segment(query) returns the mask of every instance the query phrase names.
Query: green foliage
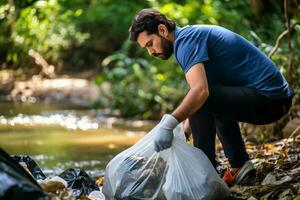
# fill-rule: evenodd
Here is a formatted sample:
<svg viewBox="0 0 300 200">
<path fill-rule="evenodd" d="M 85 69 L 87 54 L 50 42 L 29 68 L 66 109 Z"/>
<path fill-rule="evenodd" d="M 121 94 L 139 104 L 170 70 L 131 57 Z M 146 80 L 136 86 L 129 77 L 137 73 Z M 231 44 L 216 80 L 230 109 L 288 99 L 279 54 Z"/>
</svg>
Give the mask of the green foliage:
<svg viewBox="0 0 300 200">
<path fill-rule="evenodd" d="M 77 17 L 77 14 L 68 10 L 60 14 L 61 7 L 56 0 L 51 0 L 49 1 L 37 1 L 31 6 L 20 10 L 19 16 L 13 25 L 13 30 L 11 36 L 14 45 L 7 56 L 7 62 L 11 61 L 16 64 L 20 64 L 22 62 L 27 61 L 27 54 L 29 49 L 33 49 L 43 55 L 46 59 L 52 63 L 59 63 L 61 56 L 61 51 L 68 48 L 72 45 L 80 45 L 89 37 L 89 33 L 82 33 L 77 30 L 75 24 L 71 22 Z M 16 54 L 17 59 L 13 59 Z M 22 58 L 23 60 L 17 58 Z"/>
<path fill-rule="evenodd" d="M 183 74 L 180 69 L 173 61 L 165 62 L 163 68 L 161 62 L 159 68 L 144 58 L 130 57 L 126 54 L 131 45 L 127 41 L 124 48 L 118 52 L 110 56 L 103 60 L 104 70 L 101 76 L 95 79 L 96 83 L 101 84 L 105 82 L 110 83 L 110 91 L 102 90 L 102 106 L 120 110 L 122 115 L 126 117 L 138 116 L 147 119 L 160 117 L 160 115 L 175 108 L 176 105 L 187 90 L 185 81 L 183 79 Z M 109 69 L 111 65 L 114 65 L 113 69 Z"/>
<path fill-rule="evenodd" d="M 10 33 L 8 32 L 10 31 L 9 22 L 6 18 L 9 6 L 7 5 L 9 4 L 0 4 L 0 55 L 4 55 L 6 52 L 5 47 L 7 47 L 10 45 L 9 36 Z M 0 56 L 0 60 L 1 62 L 4 58 Z"/>
<path fill-rule="evenodd" d="M 120 48 L 127 37 L 127 31 L 133 16 L 135 12 L 145 5 L 144 1 L 137 0 L 128 2 L 120 0 L 111 1 L 107 0 L 103 1 L 82 1 L 76 0 L 72 1 L 66 0 L 50 0 L 46 1 L 42 0 L 25 0 L 23 1 L 12 1 L 11 10 L 8 2 L 0 3 L 0 43 L 5 49 L 1 48 L 0 55 L 0 60 L 7 66 L 11 68 L 30 68 L 28 64 L 32 65 L 32 60 L 28 55 L 28 50 L 33 49 L 38 52 L 50 63 L 57 67 L 57 71 L 76 70 L 87 68 L 91 68 L 100 67 L 99 57 L 103 58 Z"/>
<path fill-rule="evenodd" d="M 64 67 L 74 70 L 74 66 L 78 69 L 87 68 L 87 64 L 92 66 L 88 68 L 96 68 L 95 67 L 101 68 L 101 63 L 98 59 L 103 59 L 117 50 L 120 49 L 123 43 L 128 36 L 127 32 L 132 19 L 136 11 L 145 6 L 145 2 L 137 0 L 127 1 L 120 0 L 108 1 L 81 1 L 70 3 L 70 1 L 65 0 L 64 5 L 65 7 L 70 9 L 74 12 L 80 13 L 79 19 L 74 22 L 80 31 L 89 33 L 90 38 L 86 40 L 85 43 L 78 48 L 73 49 L 66 54 L 65 59 L 67 60 L 70 67 L 66 66 Z"/>
<path fill-rule="evenodd" d="M 120 110 L 124 116 L 141 116 L 146 119 L 158 117 L 162 114 L 173 110 L 187 91 L 187 87 L 182 72 L 173 58 L 167 61 L 153 59 L 127 41 L 129 27 L 132 19 L 136 12 L 145 7 L 155 7 L 172 19 L 180 26 L 191 24 L 213 24 L 223 26 L 243 36 L 252 42 L 267 54 L 271 51 L 278 36 L 286 29 L 287 25 L 284 20 L 284 2 L 279 0 L 267 0 L 263 1 L 255 0 L 248 1 L 228 0 L 133 0 L 129 1 L 119 0 L 31 0 L 15 1 L 10 6 L 8 1 L 0 1 L 0 63 L 2 67 L 11 68 L 18 68 L 18 72 L 32 68 L 33 61 L 28 55 L 28 50 L 33 49 L 37 51 L 50 63 L 56 66 L 57 71 L 65 71 L 83 70 L 87 68 L 99 68 L 103 73 L 95 79 L 97 83 L 109 82 L 111 87 L 110 94 L 104 92 L 100 102 L 102 106 Z M 300 96 L 300 55 L 297 51 L 300 47 L 300 29 L 298 24 L 289 36 L 282 39 L 278 49 L 272 58 L 281 71 L 292 85 L 298 100 Z M 300 22 L 299 1 L 295 0 L 289 0 L 289 15 L 291 25 Z"/>
</svg>

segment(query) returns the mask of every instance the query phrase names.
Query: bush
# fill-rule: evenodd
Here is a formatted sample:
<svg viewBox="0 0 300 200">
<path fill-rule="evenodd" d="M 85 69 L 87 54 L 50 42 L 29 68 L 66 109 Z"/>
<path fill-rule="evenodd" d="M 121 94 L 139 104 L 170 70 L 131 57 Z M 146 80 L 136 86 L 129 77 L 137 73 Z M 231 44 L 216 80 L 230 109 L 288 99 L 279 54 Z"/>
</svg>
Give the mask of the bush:
<svg viewBox="0 0 300 200">
<path fill-rule="evenodd" d="M 159 118 L 162 114 L 173 110 L 181 98 L 187 90 L 187 86 L 184 80 L 184 76 L 179 67 L 173 60 L 163 63 L 157 60 L 153 63 L 143 58 L 129 57 L 127 53 L 132 45 L 127 41 L 124 48 L 118 52 L 110 56 L 103 60 L 104 70 L 101 75 L 95 79 L 98 84 L 106 82 L 110 83 L 110 88 L 109 93 L 102 91 L 102 100 L 100 103 L 103 107 L 107 107 L 113 109 L 119 109 L 123 117 L 131 117 L 136 116 L 141 117 L 144 119 L 155 118 Z M 114 66 L 111 70 L 110 66 Z"/>
</svg>

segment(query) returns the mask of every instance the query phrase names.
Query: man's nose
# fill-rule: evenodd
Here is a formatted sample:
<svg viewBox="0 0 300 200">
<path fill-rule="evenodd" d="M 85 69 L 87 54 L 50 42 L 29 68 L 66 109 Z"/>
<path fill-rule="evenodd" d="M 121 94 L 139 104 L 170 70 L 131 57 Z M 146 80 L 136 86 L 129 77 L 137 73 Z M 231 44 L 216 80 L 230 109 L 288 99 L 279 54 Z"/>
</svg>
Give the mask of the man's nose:
<svg viewBox="0 0 300 200">
<path fill-rule="evenodd" d="M 156 51 L 152 48 L 148 48 L 148 52 L 150 56 L 151 55 L 152 56 L 155 52 Z"/>
</svg>

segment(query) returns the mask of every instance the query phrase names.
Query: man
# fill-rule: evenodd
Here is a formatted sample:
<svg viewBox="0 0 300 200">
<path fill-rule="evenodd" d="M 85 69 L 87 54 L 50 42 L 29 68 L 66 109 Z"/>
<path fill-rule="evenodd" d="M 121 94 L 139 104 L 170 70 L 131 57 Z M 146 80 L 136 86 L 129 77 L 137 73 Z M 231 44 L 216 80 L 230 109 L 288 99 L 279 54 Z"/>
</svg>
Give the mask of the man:
<svg viewBox="0 0 300 200">
<path fill-rule="evenodd" d="M 291 105 L 293 93 L 287 82 L 270 59 L 248 41 L 239 35 L 219 26 L 203 25 L 186 26 L 181 28 L 176 26 L 175 22 L 167 18 L 157 10 L 151 9 L 142 9 L 135 17 L 129 31 L 131 40 L 136 41 L 142 48 L 146 48 L 149 54 L 166 60 L 174 53 L 177 61 L 183 70 L 190 89 L 180 104 L 172 114 L 165 114 L 159 124 L 155 127 L 158 133 L 155 138 L 154 145 L 156 152 L 169 148 L 172 144 L 173 136 L 172 132 L 179 122 L 186 120 L 185 127 L 185 132 L 191 129 L 194 145 L 205 153 L 216 168 L 215 151 L 215 143 L 216 131 L 223 146 L 225 154 L 231 166 L 231 170 L 226 172 L 223 178 L 228 184 L 246 184 L 251 174 L 255 171 L 246 151 L 244 143 L 242 139 L 238 122 L 245 122 L 255 124 L 266 124 L 278 120 L 288 112 Z"/>
</svg>

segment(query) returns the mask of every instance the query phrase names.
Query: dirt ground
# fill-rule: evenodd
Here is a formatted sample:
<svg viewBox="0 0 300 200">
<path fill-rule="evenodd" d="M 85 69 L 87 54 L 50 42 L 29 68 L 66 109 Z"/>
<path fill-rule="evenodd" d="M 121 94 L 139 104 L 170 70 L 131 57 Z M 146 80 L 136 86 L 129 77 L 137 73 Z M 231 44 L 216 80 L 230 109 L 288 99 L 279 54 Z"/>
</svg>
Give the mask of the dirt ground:
<svg viewBox="0 0 300 200">
<path fill-rule="evenodd" d="M 257 170 L 253 185 L 249 186 L 234 186 L 230 188 L 234 200 L 235 199 L 245 199 L 249 200 L 268 199 L 272 200 L 277 199 L 283 200 L 294 199 L 300 200 L 300 135 L 274 142 L 256 146 L 251 144 L 246 145 L 247 150 Z M 227 162 L 222 151 L 220 151 L 218 155 L 221 162 L 222 161 L 225 167 Z"/>
</svg>

